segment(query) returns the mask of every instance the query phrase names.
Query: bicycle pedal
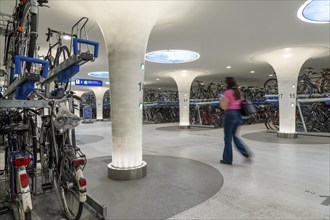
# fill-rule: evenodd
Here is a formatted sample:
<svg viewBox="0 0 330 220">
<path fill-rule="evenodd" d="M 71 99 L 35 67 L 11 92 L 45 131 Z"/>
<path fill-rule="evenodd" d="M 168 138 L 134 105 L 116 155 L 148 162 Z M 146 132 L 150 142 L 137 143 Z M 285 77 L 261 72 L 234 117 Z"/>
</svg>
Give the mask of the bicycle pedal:
<svg viewBox="0 0 330 220">
<path fill-rule="evenodd" d="M 41 189 L 44 191 L 51 190 L 53 187 L 51 183 L 45 183 L 41 185 Z"/>
<path fill-rule="evenodd" d="M 3 206 L 5 207 L 1 207 L 0 210 L 0 215 L 6 214 L 10 212 L 10 208 L 7 206 Z"/>
</svg>

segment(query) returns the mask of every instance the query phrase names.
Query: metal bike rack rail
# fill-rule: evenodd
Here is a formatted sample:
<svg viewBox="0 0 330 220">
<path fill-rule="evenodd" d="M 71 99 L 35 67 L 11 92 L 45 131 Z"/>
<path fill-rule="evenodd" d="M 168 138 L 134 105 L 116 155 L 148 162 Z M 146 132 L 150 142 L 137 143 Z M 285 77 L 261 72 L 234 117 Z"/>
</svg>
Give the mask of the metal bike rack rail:
<svg viewBox="0 0 330 220">
<path fill-rule="evenodd" d="M 0 108 L 47 108 L 49 107 L 49 103 L 47 101 L 41 100 L 2 100 L 1 98 L 0 103 Z"/>
<path fill-rule="evenodd" d="M 101 219 L 105 219 L 106 216 L 107 218 L 107 207 L 102 204 L 97 200 L 91 196 L 87 194 L 87 198 L 85 206 L 88 206 L 94 210 Z"/>
<path fill-rule="evenodd" d="M 326 97 L 328 98 L 320 98 L 304 99 L 297 99 L 297 104 L 299 112 L 303 125 L 305 133 L 310 133 L 312 132 L 308 132 L 306 126 L 303 116 L 301 108 L 300 103 L 308 103 L 319 102 L 323 102 L 330 101 L 330 98 Z"/>
<path fill-rule="evenodd" d="M 93 60 L 94 59 L 90 56 L 85 56 L 84 54 L 78 55 L 80 56 L 73 55 L 54 68 L 50 70 L 49 71 L 48 79 L 47 77 L 42 83 L 42 85 L 48 84 L 56 80 L 57 77 L 60 72 L 72 66 L 77 64 L 82 65 L 89 61 Z"/>
</svg>

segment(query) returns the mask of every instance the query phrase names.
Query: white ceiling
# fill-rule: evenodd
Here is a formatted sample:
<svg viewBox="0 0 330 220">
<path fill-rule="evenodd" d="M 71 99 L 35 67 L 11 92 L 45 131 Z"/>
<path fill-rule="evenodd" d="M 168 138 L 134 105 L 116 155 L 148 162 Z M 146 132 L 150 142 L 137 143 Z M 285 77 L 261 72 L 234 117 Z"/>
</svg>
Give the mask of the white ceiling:
<svg viewBox="0 0 330 220">
<path fill-rule="evenodd" d="M 179 49 L 192 50 L 200 53 L 200 59 L 192 63 L 176 64 L 163 64 L 146 62 L 145 69 L 145 80 L 149 87 L 167 87 L 176 88 L 175 82 L 163 73 L 179 70 L 204 70 L 210 74 L 197 78 L 206 81 L 221 81 L 226 76 L 235 76 L 240 83 L 261 86 L 273 71 L 272 67 L 266 63 L 255 63 L 250 60 L 252 56 L 260 52 L 275 49 L 298 46 L 321 46 L 330 47 L 330 24 L 318 24 L 306 23 L 298 19 L 296 13 L 305 0 L 276 1 L 266 0 L 262 1 L 236 0 L 234 1 L 202 1 L 196 2 L 195 6 L 181 18 L 169 19 L 170 15 L 159 20 L 151 33 L 147 47 L 147 52 L 166 49 Z M 82 16 L 88 17 L 88 14 L 64 13 L 59 6 L 65 7 L 65 1 L 58 1 L 56 6 L 49 0 L 51 8 L 40 8 L 40 15 L 39 41 L 42 49 L 38 54 L 45 54 L 45 34 L 48 27 L 69 32 L 73 24 Z M 83 67 L 77 78 L 88 78 L 87 73 L 93 71 L 102 71 L 108 69 L 106 52 L 101 31 L 97 24 L 90 17 L 89 27 L 89 39 L 101 42 L 101 53 L 97 61 Z M 317 69 L 330 67 L 330 57 L 307 60 L 304 66 L 311 66 Z M 12 9 L 10 5 L 14 1 L 0 0 L 0 12 L 11 13 Z M 107 13 L 106 9 L 99 13 Z M 0 46 L 1 54 L 4 47 Z M 225 69 L 229 65 L 233 68 Z M 176 14 L 181 9 L 177 8 Z M 156 78 L 161 79 L 156 82 Z M 251 74 L 252 69 L 255 73 Z"/>
</svg>

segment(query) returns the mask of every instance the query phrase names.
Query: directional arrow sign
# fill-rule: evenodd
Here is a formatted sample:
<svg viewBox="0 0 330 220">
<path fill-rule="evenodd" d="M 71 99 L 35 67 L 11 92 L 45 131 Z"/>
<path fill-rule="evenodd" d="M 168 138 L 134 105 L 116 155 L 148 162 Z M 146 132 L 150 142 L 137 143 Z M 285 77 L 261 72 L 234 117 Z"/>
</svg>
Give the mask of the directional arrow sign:
<svg viewBox="0 0 330 220">
<path fill-rule="evenodd" d="M 330 196 L 321 196 L 320 194 L 320 198 L 321 197 L 327 198 L 320 204 L 327 206 L 329 206 L 330 204 Z"/>
</svg>

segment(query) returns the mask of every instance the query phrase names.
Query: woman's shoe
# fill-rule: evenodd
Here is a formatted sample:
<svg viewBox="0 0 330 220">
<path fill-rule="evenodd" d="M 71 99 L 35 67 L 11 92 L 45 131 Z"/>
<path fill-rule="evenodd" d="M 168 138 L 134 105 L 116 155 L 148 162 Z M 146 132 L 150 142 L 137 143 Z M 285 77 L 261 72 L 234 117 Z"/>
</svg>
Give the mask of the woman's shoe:
<svg viewBox="0 0 330 220">
<path fill-rule="evenodd" d="M 224 161 L 225 160 L 220 160 L 220 163 L 230 165 L 232 165 L 232 162 Z"/>
</svg>

